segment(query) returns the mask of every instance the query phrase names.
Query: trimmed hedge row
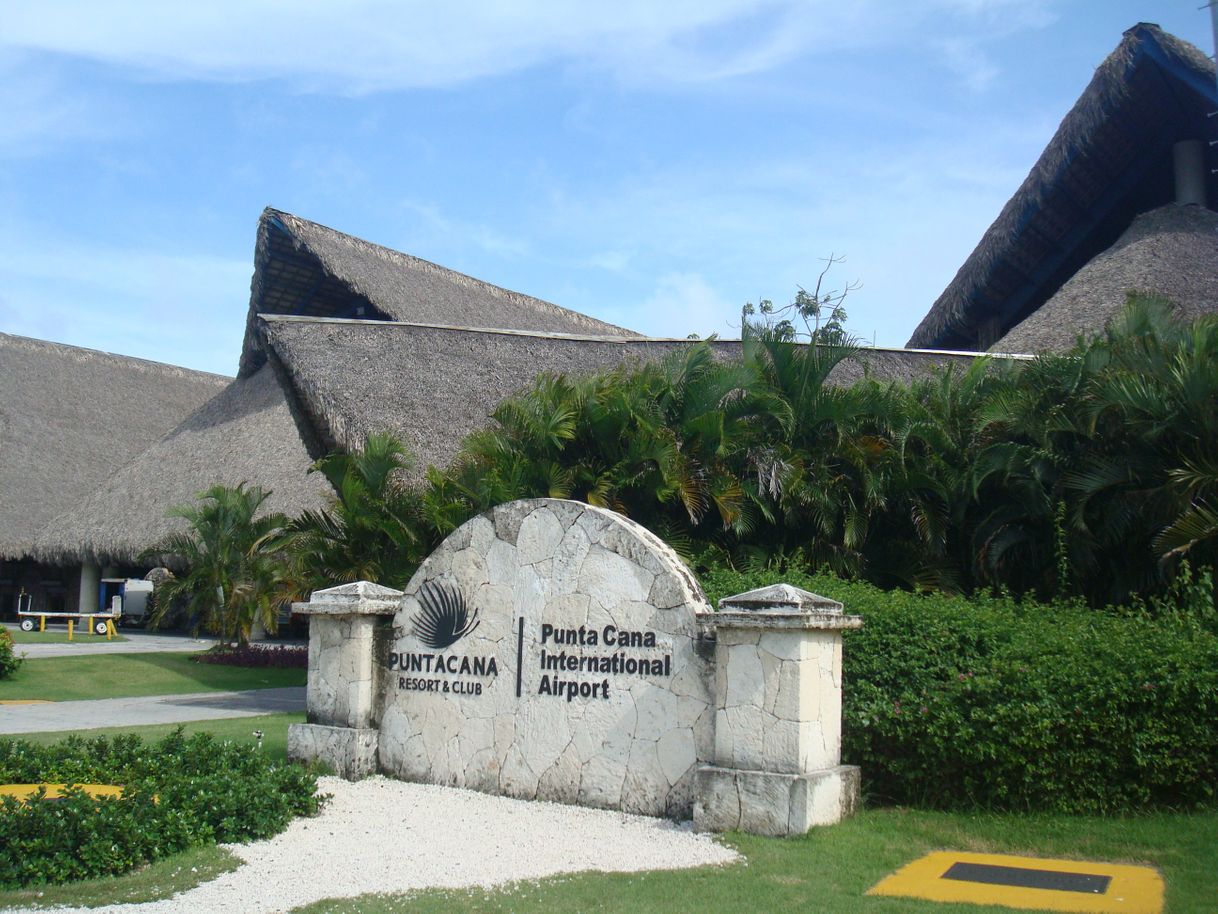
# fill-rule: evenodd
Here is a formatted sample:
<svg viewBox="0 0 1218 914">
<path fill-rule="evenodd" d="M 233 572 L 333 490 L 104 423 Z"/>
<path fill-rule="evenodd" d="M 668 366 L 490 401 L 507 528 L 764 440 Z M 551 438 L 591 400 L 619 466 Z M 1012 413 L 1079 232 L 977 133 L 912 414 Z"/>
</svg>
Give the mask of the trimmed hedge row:
<svg viewBox="0 0 1218 914">
<path fill-rule="evenodd" d="M 864 616 L 864 628 L 846 633 L 844 652 L 843 761 L 863 766 L 864 789 L 873 800 L 945 808 L 1040 809 L 1090 813 L 1172 807 L 1214 806 L 1218 781 L 1218 643 L 1210 611 L 1096 610 L 1076 605 L 1021 603 L 1002 597 L 972 599 L 884 591 L 870 585 L 793 571 L 752 573 L 715 569 L 702 578 L 711 601 L 781 580 L 844 602 L 847 612 Z"/>
<path fill-rule="evenodd" d="M 76 789 L 60 800 L 23 803 L 9 796 L 0 800 L 0 888 L 63 882 L 119 873 L 197 845 L 246 841 L 273 836 L 284 829 L 294 816 L 315 814 L 324 798 L 316 796 L 316 778 L 303 767 L 272 762 L 253 747 L 218 741 L 205 732 L 187 738 L 179 731 L 154 744 L 145 744 L 135 735 L 85 740 L 76 736 L 46 747 L 19 740 L 0 740 L 0 783 L 95 783 L 124 785 L 122 799 L 95 799 Z"/>
</svg>

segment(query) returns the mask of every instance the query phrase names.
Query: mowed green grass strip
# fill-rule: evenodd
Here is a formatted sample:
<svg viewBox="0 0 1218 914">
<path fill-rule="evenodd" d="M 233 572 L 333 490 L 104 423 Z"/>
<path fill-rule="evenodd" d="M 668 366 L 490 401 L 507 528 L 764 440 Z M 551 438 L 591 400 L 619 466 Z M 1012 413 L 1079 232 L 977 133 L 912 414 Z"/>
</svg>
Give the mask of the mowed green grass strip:
<svg viewBox="0 0 1218 914">
<path fill-rule="evenodd" d="M 305 685 L 306 669 L 246 668 L 194 662 L 187 653 L 147 653 L 142 654 L 115 654 L 27 659 L 10 678 L 0 681 L 0 700 L 33 699 L 60 701 L 163 695 L 213 691 L 232 691 Z"/>
<path fill-rule="evenodd" d="M 556 911 L 703 914 L 713 911 L 799 912 L 829 914 L 1011 914 L 1011 908 L 865 896 L 865 892 L 887 874 L 935 849 L 1009 853 L 1149 865 L 1159 868 L 1167 885 L 1166 914 L 1212 914 L 1218 907 L 1218 814 L 1164 814 L 1115 818 L 1040 815 L 956 814 L 895 809 L 868 810 L 837 826 L 818 829 L 803 837 L 783 840 L 735 834 L 726 838 L 748 861 L 720 868 L 627 874 L 584 874 L 513 884 L 499 890 L 450 890 L 322 902 L 295 910 L 301 914 L 404 914 L 408 912 L 502 912 L 548 914 Z"/>
<path fill-rule="evenodd" d="M 94 879 L 60 885 L 46 885 L 14 890 L 0 890 L 0 908 L 99 907 L 112 904 L 132 904 L 160 900 L 213 879 L 240 866 L 242 861 L 228 851 L 212 845 L 193 848 L 182 853 L 151 864 L 137 871 L 120 876 Z"/>
</svg>

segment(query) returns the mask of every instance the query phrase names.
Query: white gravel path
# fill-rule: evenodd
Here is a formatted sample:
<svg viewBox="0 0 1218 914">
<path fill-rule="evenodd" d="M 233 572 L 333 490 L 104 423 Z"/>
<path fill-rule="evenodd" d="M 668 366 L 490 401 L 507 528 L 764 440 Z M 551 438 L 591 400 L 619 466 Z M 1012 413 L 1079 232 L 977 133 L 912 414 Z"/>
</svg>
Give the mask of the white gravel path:
<svg viewBox="0 0 1218 914">
<path fill-rule="evenodd" d="M 205 912 L 272 914 L 327 898 L 345 898 L 368 893 L 400 893 L 427 888 L 489 887 L 513 881 L 581 871 L 635 871 L 732 863 L 739 856 L 710 837 L 666 821 L 608 811 L 496 797 L 458 789 L 415 784 L 377 777 L 353 783 L 334 778 L 320 778 L 320 790 L 334 796 L 317 818 L 295 820 L 283 834 L 266 841 L 227 847 L 247 863 L 237 870 L 164 901 L 100 908 L 54 909 L 82 914 L 169 914 Z"/>
</svg>

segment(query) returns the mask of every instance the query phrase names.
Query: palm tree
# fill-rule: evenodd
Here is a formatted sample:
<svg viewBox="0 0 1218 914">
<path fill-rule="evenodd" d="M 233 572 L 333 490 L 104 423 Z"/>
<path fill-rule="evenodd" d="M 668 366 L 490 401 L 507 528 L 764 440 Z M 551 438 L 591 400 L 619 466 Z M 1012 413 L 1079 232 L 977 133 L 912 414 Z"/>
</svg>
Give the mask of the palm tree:
<svg viewBox="0 0 1218 914">
<path fill-rule="evenodd" d="M 403 483 L 402 474 L 411 464 L 404 445 L 389 434 L 371 434 L 357 453 L 334 453 L 316 462 L 309 472 L 321 472 L 336 493 L 327 510 L 308 510 L 286 524 L 274 547 L 285 550 L 291 561 L 290 596 L 301 599 L 313 590 L 364 579 L 393 587 L 403 587 L 424 557 L 432 541 L 420 516 L 419 497 Z"/>
<path fill-rule="evenodd" d="M 885 509 L 887 490 L 885 483 L 892 453 L 883 422 L 886 387 L 864 377 L 848 387 L 831 382 L 830 377 L 857 352 L 857 345 L 839 333 L 817 337 L 804 346 L 781 334 L 763 330 L 745 335 L 745 360 L 754 362 L 767 385 L 785 405 L 785 411 L 773 411 L 760 430 L 757 447 L 752 456 L 752 470 L 776 509 L 775 541 L 769 544 L 785 553 L 798 550 L 811 565 L 827 565 L 839 574 L 858 574 L 865 564 L 864 552 L 874 516 Z"/>
<path fill-rule="evenodd" d="M 1095 372 L 1082 410 L 1094 445 L 1079 468 L 1065 479 L 1065 487 L 1077 498 L 1079 522 L 1092 532 L 1104 550 L 1105 565 L 1116 569 L 1115 579 L 1125 591 L 1138 592 L 1160 585 L 1175 560 L 1186 555 L 1203 564 L 1218 560 L 1218 462 L 1213 455 L 1213 442 L 1218 439 L 1218 319 L 1209 316 L 1188 324 L 1174 320 L 1170 304 L 1161 300 L 1134 297 L 1118 320 L 1086 352 Z M 1161 561 L 1157 569 L 1148 559 Z"/>
<path fill-rule="evenodd" d="M 273 536 L 285 523 L 284 516 L 275 512 L 257 516 L 270 491 L 243 483 L 235 487 L 216 485 L 197 496 L 197 503 L 175 507 L 169 514 L 185 519 L 189 529 L 170 537 L 151 552 L 159 556 L 172 556 L 186 571 L 162 583 L 151 622 L 160 624 L 178 599 L 184 601 L 195 631 L 202 629 L 219 634 L 223 640 L 246 644 L 257 624 L 272 632 L 277 626 L 279 599 L 276 594 L 282 573 L 282 558 L 270 544 Z"/>
</svg>

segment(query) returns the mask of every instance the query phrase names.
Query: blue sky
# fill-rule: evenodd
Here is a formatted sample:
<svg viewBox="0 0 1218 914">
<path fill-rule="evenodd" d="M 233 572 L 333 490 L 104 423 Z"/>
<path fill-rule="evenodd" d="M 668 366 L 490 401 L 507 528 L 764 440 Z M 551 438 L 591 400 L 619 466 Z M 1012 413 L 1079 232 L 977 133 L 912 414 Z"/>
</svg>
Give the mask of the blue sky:
<svg viewBox="0 0 1218 914">
<path fill-rule="evenodd" d="M 845 256 L 828 280 L 862 283 L 846 300 L 852 330 L 879 345 L 901 345 L 1023 178 L 1098 64 L 1137 21 L 1154 21 L 1212 54 L 1209 15 L 1197 0 L 856 0 L 665 0 L 464 2 L 220 0 L 191 4 L 121 0 L 0 0 L 0 330 L 232 375 L 239 356 L 258 214 L 267 204 L 528 294 L 655 335 L 735 334 L 741 304 L 764 297 L 783 302 L 816 279 L 823 257 Z"/>
</svg>

